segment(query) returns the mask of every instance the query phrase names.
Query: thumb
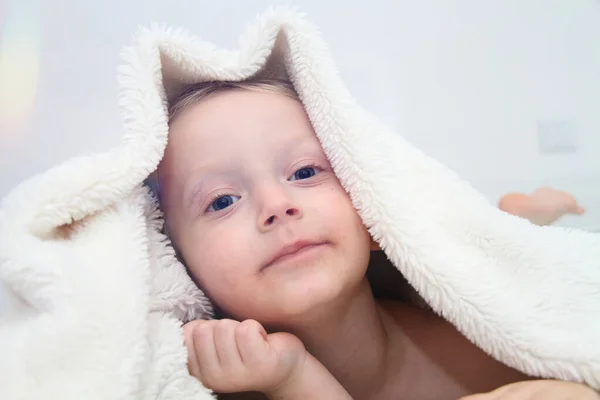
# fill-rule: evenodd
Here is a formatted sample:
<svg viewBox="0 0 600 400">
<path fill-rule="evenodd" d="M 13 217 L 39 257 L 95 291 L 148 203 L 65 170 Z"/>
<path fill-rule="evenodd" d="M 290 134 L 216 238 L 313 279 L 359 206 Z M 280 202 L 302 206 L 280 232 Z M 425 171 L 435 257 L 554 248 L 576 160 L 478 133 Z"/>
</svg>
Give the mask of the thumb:
<svg viewBox="0 0 600 400">
<path fill-rule="evenodd" d="M 266 340 L 269 344 L 271 346 L 276 349 L 280 349 L 288 347 L 296 342 L 299 342 L 299 339 L 295 336 L 291 334 L 282 332 L 276 332 L 278 333 L 267 334 Z"/>
<path fill-rule="evenodd" d="M 271 353 L 279 361 L 277 361 L 280 371 L 287 371 L 286 374 L 292 374 L 293 371 L 297 371 L 297 368 L 304 363 L 305 358 L 304 356 L 308 354 L 302 342 L 294 335 L 287 333 L 276 333 L 268 335 L 267 340 Z"/>
<path fill-rule="evenodd" d="M 288 333 L 279 332 L 277 333 L 269 334 L 266 339 L 268 344 L 271 349 L 281 356 L 292 356 L 304 350 L 304 346 L 302 342 L 295 336 Z"/>
</svg>

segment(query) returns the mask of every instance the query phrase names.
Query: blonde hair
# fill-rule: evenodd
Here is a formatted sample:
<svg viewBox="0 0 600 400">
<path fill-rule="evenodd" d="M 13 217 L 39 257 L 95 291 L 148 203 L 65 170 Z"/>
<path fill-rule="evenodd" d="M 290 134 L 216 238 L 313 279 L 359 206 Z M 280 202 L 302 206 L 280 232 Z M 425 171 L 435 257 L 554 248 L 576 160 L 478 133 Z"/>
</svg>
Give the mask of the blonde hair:
<svg viewBox="0 0 600 400">
<path fill-rule="evenodd" d="M 169 107 L 168 113 L 169 117 L 169 124 L 175 120 L 180 114 L 192 106 L 209 97 L 215 94 L 227 91 L 236 90 L 241 90 L 268 93 L 279 93 L 298 100 L 298 95 L 290 81 L 278 79 L 253 79 L 249 80 L 236 82 L 234 81 L 213 81 L 203 82 L 189 86 L 172 103 Z"/>
</svg>

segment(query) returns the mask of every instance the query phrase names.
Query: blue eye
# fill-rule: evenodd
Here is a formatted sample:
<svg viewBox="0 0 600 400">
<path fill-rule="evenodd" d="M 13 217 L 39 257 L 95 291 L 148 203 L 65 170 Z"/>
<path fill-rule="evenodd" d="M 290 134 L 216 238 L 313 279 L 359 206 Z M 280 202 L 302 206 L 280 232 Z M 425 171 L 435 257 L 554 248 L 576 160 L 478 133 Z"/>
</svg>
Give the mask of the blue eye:
<svg viewBox="0 0 600 400">
<path fill-rule="evenodd" d="M 230 206 L 240 199 L 240 196 L 228 195 L 224 195 L 218 197 L 213 201 L 212 202 L 208 208 L 207 211 L 219 211 L 224 209 Z"/>
<path fill-rule="evenodd" d="M 317 169 L 314 167 L 303 167 L 296 171 L 290 179 L 291 181 L 298 180 L 302 180 L 310 178 L 317 174 Z"/>
</svg>

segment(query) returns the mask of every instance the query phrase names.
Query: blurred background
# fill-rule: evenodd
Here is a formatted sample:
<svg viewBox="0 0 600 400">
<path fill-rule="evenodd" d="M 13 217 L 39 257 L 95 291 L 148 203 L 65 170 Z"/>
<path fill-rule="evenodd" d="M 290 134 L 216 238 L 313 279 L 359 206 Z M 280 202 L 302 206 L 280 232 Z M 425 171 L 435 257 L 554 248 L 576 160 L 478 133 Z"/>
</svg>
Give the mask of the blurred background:
<svg viewBox="0 0 600 400">
<path fill-rule="evenodd" d="M 349 88 L 359 102 L 418 147 L 459 173 L 495 203 L 504 192 L 529 191 L 546 184 L 573 193 L 587 212 L 583 217 L 564 217 L 556 224 L 600 230 L 600 19 L 600 0 L 372 0 L 366 1 L 278 0 L 108 0 L 98 1 L 64 0 L 0 0 L 0 198 L 22 180 L 77 154 L 107 150 L 119 142 L 122 132 L 117 100 L 116 72 L 121 48 L 128 43 L 138 26 L 158 22 L 185 28 L 222 46 L 233 47 L 246 24 L 270 5 L 292 5 L 303 12 L 321 28 Z"/>
</svg>

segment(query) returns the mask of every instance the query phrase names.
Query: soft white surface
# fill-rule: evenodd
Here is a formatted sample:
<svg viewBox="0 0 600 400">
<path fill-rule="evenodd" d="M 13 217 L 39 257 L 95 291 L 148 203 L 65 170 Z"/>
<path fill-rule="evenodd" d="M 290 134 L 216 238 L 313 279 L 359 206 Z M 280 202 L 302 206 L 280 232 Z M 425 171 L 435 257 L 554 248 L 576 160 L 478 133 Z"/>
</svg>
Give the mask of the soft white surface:
<svg viewBox="0 0 600 400">
<path fill-rule="evenodd" d="M 503 213 L 451 171 L 412 146 L 356 103 L 337 75 L 327 49 L 312 26 L 292 13 L 267 14 L 243 34 L 239 52 L 220 49 L 180 32 L 160 29 L 144 30 L 126 54 L 127 65 L 121 69 L 121 103 L 126 122 L 125 142 L 111 152 L 76 158 L 25 183 L 5 199 L 0 210 L 0 276 L 28 310 L 13 315 L 0 326 L 0 369 L 7 382 L 0 387 L 0 398 L 156 398 L 167 399 L 210 397 L 187 373 L 179 321 L 206 316 L 210 308 L 158 232 L 161 222 L 140 183 L 159 164 L 168 132 L 164 110 L 166 95 L 178 89 L 171 83 L 211 79 L 245 79 L 261 69 L 275 46 L 284 57 L 270 66 L 284 66 L 300 95 L 329 160 L 370 231 L 390 258 L 433 309 L 458 327 L 467 337 L 497 359 L 528 374 L 581 381 L 600 389 L 600 235 L 551 227 L 539 227 Z M 158 54 L 164 55 L 162 72 Z"/>
</svg>

